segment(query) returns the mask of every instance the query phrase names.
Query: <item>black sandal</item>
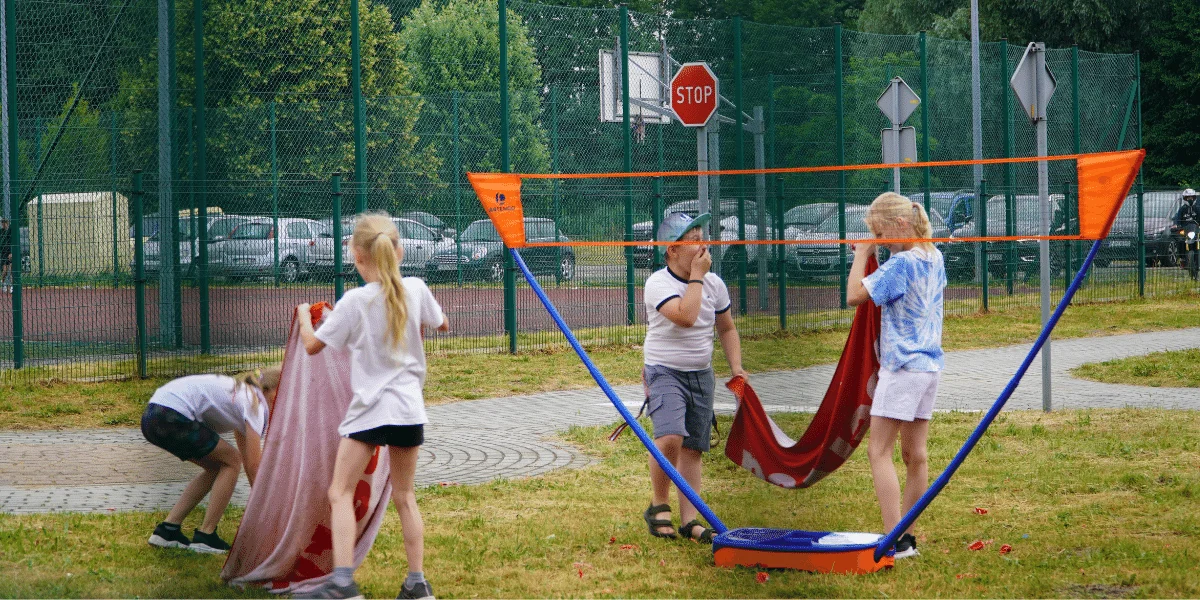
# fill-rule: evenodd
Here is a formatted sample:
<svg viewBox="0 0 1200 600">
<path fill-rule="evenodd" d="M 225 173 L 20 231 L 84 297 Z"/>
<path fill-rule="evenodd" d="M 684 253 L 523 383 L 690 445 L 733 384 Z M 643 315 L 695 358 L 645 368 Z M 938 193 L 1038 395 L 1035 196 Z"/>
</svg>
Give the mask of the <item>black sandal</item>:
<svg viewBox="0 0 1200 600">
<path fill-rule="evenodd" d="M 680 528 L 681 533 L 685 539 L 691 539 L 700 543 L 712 544 L 714 534 L 713 530 L 703 525 L 698 518 L 691 521 Z M 693 535 L 694 528 L 700 527 L 702 531 L 698 536 Z"/>
<path fill-rule="evenodd" d="M 650 505 L 646 510 L 643 515 L 651 535 L 659 538 L 678 539 L 678 534 L 674 531 L 669 533 L 659 532 L 658 527 L 670 527 L 674 529 L 673 522 L 669 519 L 660 519 L 654 518 L 654 515 L 665 512 L 670 513 L 670 507 L 667 503 L 662 505 Z"/>
</svg>

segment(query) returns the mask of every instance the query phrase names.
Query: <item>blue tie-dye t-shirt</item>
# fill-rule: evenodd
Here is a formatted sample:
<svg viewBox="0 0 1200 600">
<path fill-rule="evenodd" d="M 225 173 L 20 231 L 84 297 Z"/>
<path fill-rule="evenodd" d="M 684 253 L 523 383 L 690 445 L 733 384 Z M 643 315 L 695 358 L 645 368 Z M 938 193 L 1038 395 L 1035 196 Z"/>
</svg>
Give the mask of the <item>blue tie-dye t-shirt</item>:
<svg viewBox="0 0 1200 600">
<path fill-rule="evenodd" d="M 947 282 L 942 254 L 935 249 L 931 253 L 919 248 L 893 254 L 878 270 L 863 279 L 862 283 L 874 302 L 881 307 L 882 326 L 879 344 L 881 366 L 891 371 L 933 372 L 942 370 L 944 363 L 941 343 L 943 319 L 943 290 Z"/>
</svg>

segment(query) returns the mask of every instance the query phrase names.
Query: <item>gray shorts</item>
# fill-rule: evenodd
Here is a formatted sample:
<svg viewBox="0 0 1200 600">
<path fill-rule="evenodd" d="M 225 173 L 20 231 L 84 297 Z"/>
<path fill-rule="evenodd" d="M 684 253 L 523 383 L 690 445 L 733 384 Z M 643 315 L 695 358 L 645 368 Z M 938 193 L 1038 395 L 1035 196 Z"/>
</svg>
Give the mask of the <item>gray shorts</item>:
<svg viewBox="0 0 1200 600">
<path fill-rule="evenodd" d="M 648 412 L 653 425 L 653 434 L 656 439 L 668 435 L 683 435 L 683 447 L 706 453 L 711 447 L 711 434 L 714 415 L 714 398 L 715 378 L 712 369 L 700 371 L 681 371 L 658 365 L 645 365 L 643 369 L 643 381 L 648 402 Z"/>
</svg>

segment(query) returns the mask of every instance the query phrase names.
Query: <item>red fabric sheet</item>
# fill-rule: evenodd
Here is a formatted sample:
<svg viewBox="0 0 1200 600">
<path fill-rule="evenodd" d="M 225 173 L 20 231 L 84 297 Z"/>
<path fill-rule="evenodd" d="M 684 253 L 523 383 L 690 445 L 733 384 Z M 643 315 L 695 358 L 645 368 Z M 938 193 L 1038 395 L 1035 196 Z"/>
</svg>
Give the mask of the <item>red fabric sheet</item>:
<svg viewBox="0 0 1200 600">
<path fill-rule="evenodd" d="M 787 488 L 804 488 L 814 484 L 843 464 L 865 436 L 870 422 L 870 409 L 879 367 L 877 344 L 880 332 L 880 309 L 870 300 L 857 308 L 847 342 L 823 401 L 806 431 L 798 441 L 792 439 L 768 416 L 757 395 L 744 378 L 736 377 L 726 384 L 738 400 L 738 406 L 726 446 L 726 457 L 768 482 Z M 878 266 L 872 257 L 865 272 L 870 273 Z"/>
<path fill-rule="evenodd" d="M 265 438 L 262 460 L 245 512 L 221 575 L 231 586 L 259 585 L 278 593 L 305 593 L 323 581 L 333 570 L 328 492 L 340 438 L 337 429 L 351 400 L 348 352 L 327 348 L 315 356 L 307 355 L 299 338 L 299 327 L 294 318 L 285 350 L 280 388 Z M 355 568 L 362 564 L 381 526 L 390 496 L 389 465 L 387 454 L 378 448 L 358 484 L 354 498 L 358 528 L 354 554 Z M 314 307 L 314 322 L 319 321 L 327 304 Z"/>
</svg>

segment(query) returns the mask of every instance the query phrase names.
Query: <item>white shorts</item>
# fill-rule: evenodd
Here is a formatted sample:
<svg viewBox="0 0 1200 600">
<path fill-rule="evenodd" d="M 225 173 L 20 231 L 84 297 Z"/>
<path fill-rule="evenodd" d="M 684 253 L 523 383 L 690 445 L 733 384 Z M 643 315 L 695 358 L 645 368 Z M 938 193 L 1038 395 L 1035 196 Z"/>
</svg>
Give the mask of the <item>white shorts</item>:
<svg viewBox="0 0 1200 600">
<path fill-rule="evenodd" d="M 878 379 L 872 403 L 870 415 L 911 422 L 917 419 L 927 420 L 931 419 L 941 372 L 912 372 L 904 370 L 892 371 L 882 368 L 878 371 Z"/>
</svg>

